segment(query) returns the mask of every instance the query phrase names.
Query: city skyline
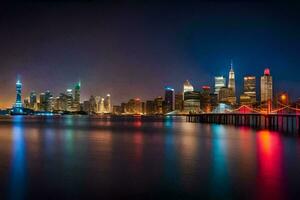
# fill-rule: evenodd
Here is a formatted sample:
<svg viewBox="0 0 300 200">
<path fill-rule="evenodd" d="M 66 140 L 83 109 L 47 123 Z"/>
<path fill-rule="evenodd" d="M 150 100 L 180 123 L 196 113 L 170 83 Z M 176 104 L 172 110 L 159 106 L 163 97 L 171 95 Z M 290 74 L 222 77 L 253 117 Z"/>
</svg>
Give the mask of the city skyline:
<svg viewBox="0 0 300 200">
<path fill-rule="evenodd" d="M 235 2 L 219 3 L 194 3 L 190 2 L 183 5 L 175 2 L 171 5 L 152 3 L 147 4 L 141 3 L 134 4 L 126 3 L 117 4 L 112 7 L 110 3 L 99 3 L 95 2 L 74 4 L 62 3 L 38 3 L 30 2 L 17 5 L 6 3 L 1 8 L 0 17 L 7 20 L 0 21 L 0 25 L 5 28 L 0 31 L 0 53 L 1 57 L 0 62 L 1 69 L 0 86 L 1 95 L 0 100 L 0 107 L 9 107 L 14 100 L 14 89 L 8 86 L 13 84 L 17 74 L 21 74 L 24 85 L 24 93 L 29 94 L 33 87 L 37 91 L 44 91 L 48 89 L 57 94 L 61 92 L 61 88 L 69 88 L 73 82 L 80 79 L 83 84 L 82 96 L 85 100 L 92 94 L 102 94 L 111 93 L 114 97 L 114 105 L 126 101 L 130 97 L 151 98 L 155 95 L 163 95 L 163 89 L 166 85 L 170 85 L 177 91 L 181 89 L 182 82 L 187 79 L 200 90 L 203 85 L 213 86 L 213 76 L 222 75 L 227 77 L 230 60 L 233 60 L 238 95 L 242 94 L 242 87 L 243 77 L 249 75 L 260 76 L 263 68 L 270 67 L 274 78 L 274 91 L 288 91 L 293 100 L 299 96 L 299 90 L 294 86 L 300 84 L 297 75 L 299 62 L 296 54 L 299 42 L 297 35 L 291 34 L 297 26 L 297 20 L 291 16 L 297 13 L 297 5 L 281 5 L 274 3 L 255 2 L 250 4 L 246 2 L 240 3 Z M 229 14 L 227 10 L 235 10 Z M 251 16 L 255 10 L 256 16 Z"/>
</svg>

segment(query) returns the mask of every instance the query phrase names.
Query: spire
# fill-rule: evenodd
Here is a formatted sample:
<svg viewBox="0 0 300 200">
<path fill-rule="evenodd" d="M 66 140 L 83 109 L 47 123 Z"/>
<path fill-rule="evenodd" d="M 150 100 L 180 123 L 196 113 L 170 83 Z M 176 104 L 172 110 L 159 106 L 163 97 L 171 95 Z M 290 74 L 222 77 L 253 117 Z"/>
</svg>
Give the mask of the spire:
<svg viewBox="0 0 300 200">
<path fill-rule="evenodd" d="M 233 71 L 233 60 L 231 58 L 230 66 L 230 70 Z"/>
</svg>

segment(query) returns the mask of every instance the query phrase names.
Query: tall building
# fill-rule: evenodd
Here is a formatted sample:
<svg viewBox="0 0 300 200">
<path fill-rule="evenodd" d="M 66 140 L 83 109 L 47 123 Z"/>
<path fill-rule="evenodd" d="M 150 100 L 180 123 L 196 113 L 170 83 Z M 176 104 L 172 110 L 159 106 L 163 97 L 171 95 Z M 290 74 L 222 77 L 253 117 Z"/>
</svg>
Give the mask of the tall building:
<svg viewBox="0 0 300 200">
<path fill-rule="evenodd" d="M 89 106 L 89 112 L 92 113 L 96 113 L 97 111 L 97 107 L 96 100 L 94 96 L 91 96 L 89 100 L 89 104 L 90 108 Z"/>
<path fill-rule="evenodd" d="M 97 96 L 95 97 L 96 105 L 96 113 L 101 113 L 101 99 L 103 99 L 99 96 Z"/>
<path fill-rule="evenodd" d="M 100 113 L 104 113 L 105 111 L 104 100 L 106 99 L 102 98 L 101 97 L 100 106 Z"/>
<path fill-rule="evenodd" d="M 40 93 L 39 98 L 39 110 L 42 111 L 46 111 L 47 105 L 46 100 L 45 93 Z"/>
<path fill-rule="evenodd" d="M 174 109 L 174 89 L 169 87 L 166 87 L 165 90 L 165 97 L 164 112 L 167 113 L 172 112 Z"/>
<path fill-rule="evenodd" d="M 107 95 L 104 102 L 105 111 L 106 113 L 110 113 L 111 111 L 111 98 L 110 94 L 107 94 Z"/>
<path fill-rule="evenodd" d="M 16 100 L 14 106 L 13 104 L 12 114 L 24 114 L 23 112 L 22 97 L 22 84 L 20 80 L 18 79 L 17 78 L 16 87 Z"/>
<path fill-rule="evenodd" d="M 66 93 L 67 97 L 67 111 L 73 111 L 73 94 L 72 89 L 67 89 Z"/>
<path fill-rule="evenodd" d="M 30 103 L 30 108 L 35 110 L 36 108 L 37 100 L 37 96 L 35 91 L 32 91 L 30 94 L 29 105 Z"/>
<path fill-rule="evenodd" d="M 273 96 L 273 89 L 272 76 L 270 75 L 270 71 L 267 67 L 264 71 L 264 75 L 261 78 L 261 102 L 265 102 L 269 100 L 272 100 Z"/>
<path fill-rule="evenodd" d="M 256 102 L 256 77 L 254 76 L 245 76 L 244 79 L 244 95 L 250 97 L 250 98 L 244 97 L 242 98 L 246 101 L 243 102 L 246 102 L 248 98 L 250 102 L 250 104 L 252 104 Z"/>
<path fill-rule="evenodd" d="M 80 96 L 81 82 L 79 81 L 75 86 L 74 93 L 74 97 L 73 106 L 75 111 L 80 111 Z"/>
<path fill-rule="evenodd" d="M 16 83 L 16 96 L 15 107 L 18 108 L 22 108 L 22 84 L 20 80 L 18 79 Z"/>
<path fill-rule="evenodd" d="M 232 90 L 232 96 L 235 96 L 236 91 L 235 88 L 235 74 L 233 69 L 233 65 L 231 61 L 231 66 L 230 68 L 229 75 L 228 88 Z"/>
<path fill-rule="evenodd" d="M 223 76 L 216 76 L 215 79 L 215 92 L 213 93 L 218 94 L 219 94 L 219 92 L 222 87 L 226 87 L 226 78 Z"/>
</svg>

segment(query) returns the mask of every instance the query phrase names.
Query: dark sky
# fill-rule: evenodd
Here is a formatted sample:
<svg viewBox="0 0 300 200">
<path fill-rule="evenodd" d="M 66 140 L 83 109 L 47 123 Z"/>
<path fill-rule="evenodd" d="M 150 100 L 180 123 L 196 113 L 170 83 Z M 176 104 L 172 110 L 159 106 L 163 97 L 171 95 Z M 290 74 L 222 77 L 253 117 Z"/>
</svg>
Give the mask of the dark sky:
<svg viewBox="0 0 300 200">
<path fill-rule="evenodd" d="M 141 3 L 137 1 L 117 1 L 102 3 L 95 1 L 67 1 L 61 2 L 34 1 L 28 2 L 2 3 L 0 9 L 0 106 L 8 106 L 12 104 L 15 97 L 15 80 L 18 73 L 21 77 L 24 88 L 24 97 L 32 90 L 39 92 L 49 89 L 55 94 L 62 92 L 78 80 L 82 80 L 82 101 L 92 95 L 104 95 L 110 92 L 114 103 L 119 103 L 133 97 L 150 98 L 163 94 L 163 89 L 165 85 L 173 86 L 178 92 L 184 80 L 189 79 L 197 89 L 206 84 L 212 85 L 214 75 L 228 75 L 230 61 L 232 58 L 237 78 L 236 82 L 239 92 L 242 88 L 242 76 L 247 75 L 261 76 L 265 67 L 269 67 L 274 80 L 275 91 L 287 90 L 294 98 L 300 96 L 299 84 L 300 64 L 300 31 L 299 4 L 244 1 L 217 1 L 196 3 L 196 1 L 150 1 Z"/>
</svg>

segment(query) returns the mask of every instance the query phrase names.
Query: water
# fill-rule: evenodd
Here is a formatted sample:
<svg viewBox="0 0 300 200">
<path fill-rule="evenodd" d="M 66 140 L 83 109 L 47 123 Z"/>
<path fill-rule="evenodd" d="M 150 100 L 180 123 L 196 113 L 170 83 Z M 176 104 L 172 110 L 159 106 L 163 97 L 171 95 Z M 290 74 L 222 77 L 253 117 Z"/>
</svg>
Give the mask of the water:
<svg viewBox="0 0 300 200">
<path fill-rule="evenodd" d="M 237 128 L 229 126 L 188 123 L 180 118 L 150 119 L 142 120 L 138 118 L 129 120 L 113 119 L 99 119 L 84 117 L 51 117 L 47 118 L 35 117 L 0 118 L 0 199 L 110 199 L 115 198 L 126 199 L 288 199 L 296 198 L 299 190 L 300 182 L 300 141 L 297 136 L 285 135 L 268 131 L 256 131 L 246 128 Z"/>
</svg>

